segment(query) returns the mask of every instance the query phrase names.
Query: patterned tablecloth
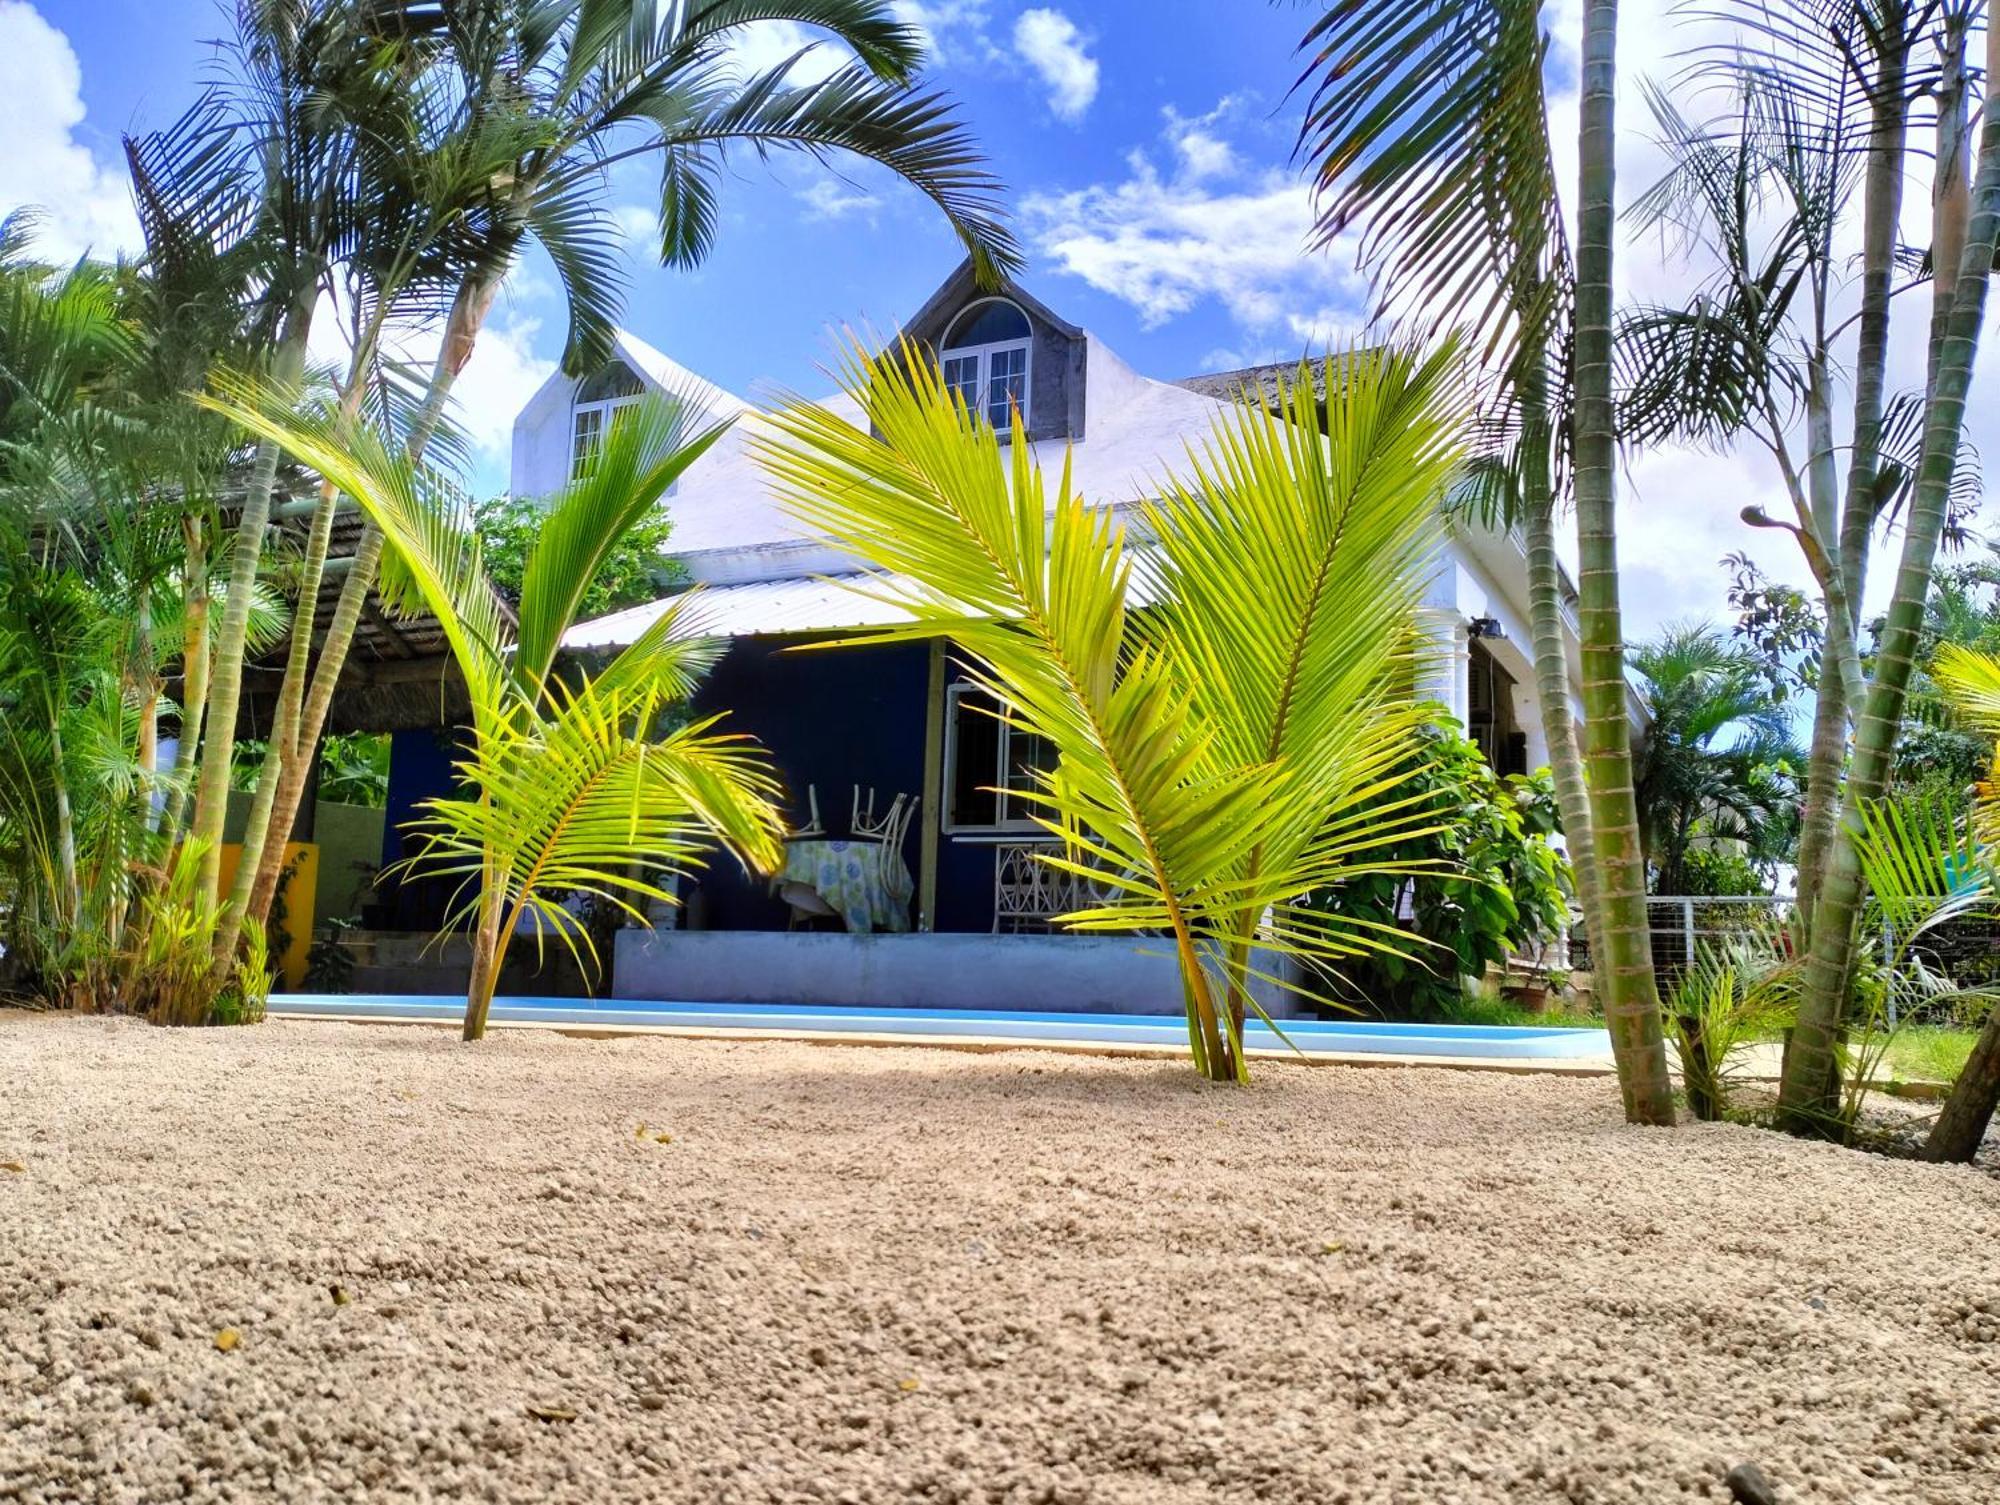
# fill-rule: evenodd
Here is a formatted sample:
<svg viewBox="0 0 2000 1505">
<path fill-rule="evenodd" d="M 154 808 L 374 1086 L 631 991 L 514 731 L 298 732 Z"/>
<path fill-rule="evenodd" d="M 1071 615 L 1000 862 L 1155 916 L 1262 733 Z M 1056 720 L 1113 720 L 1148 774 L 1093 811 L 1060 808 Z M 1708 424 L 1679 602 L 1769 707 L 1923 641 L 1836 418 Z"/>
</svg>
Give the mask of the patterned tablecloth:
<svg viewBox="0 0 2000 1505">
<path fill-rule="evenodd" d="M 878 929 L 900 933 L 910 930 L 910 900 L 915 885 L 900 852 L 891 852 L 880 842 L 813 838 L 787 842 L 785 866 L 771 882 L 774 893 L 789 881 L 811 887 L 841 916 L 848 931 L 861 935 Z"/>
</svg>

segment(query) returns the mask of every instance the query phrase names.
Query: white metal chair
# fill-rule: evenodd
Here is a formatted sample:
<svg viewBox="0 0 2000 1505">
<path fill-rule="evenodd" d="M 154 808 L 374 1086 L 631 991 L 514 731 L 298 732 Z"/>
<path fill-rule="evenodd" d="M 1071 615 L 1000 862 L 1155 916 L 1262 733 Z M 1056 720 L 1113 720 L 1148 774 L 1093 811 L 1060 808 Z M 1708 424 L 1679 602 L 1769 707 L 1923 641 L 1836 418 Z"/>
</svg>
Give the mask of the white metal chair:
<svg viewBox="0 0 2000 1505">
<path fill-rule="evenodd" d="M 817 802 L 816 786 L 808 783 L 807 795 L 809 818 L 805 824 L 792 830 L 789 834 L 791 839 L 811 839 L 824 837 L 826 833 L 823 826 Z"/>
</svg>

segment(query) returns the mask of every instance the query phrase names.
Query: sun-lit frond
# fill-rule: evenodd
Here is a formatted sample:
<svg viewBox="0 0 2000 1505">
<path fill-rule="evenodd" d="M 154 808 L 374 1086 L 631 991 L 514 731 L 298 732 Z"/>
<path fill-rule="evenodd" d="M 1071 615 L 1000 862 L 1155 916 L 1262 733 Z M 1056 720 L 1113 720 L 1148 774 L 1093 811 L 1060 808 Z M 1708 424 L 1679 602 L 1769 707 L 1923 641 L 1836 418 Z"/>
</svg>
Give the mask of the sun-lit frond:
<svg viewBox="0 0 2000 1505">
<path fill-rule="evenodd" d="M 504 706 L 500 686 L 508 674 L 506 654 L 513 638 L 504 606 L 480 567 L 477 543 L 463 511 L 400 453 L 393 452 L 374 431 L 321 416 L 300 416 L 289 411 L 270 393 L 253 385 L 225 385 L 224 395 L 197 399 L 259 437 L 271 440 L 350 497 L 391 542 L 412 589 L 439 623 L 466 678 L 476 718 L 498 717 Z"/>
<path fill-rule="evenodd" d="M 530 699 L 537 697 L 555 659 L 562 634 L 573 621 L 609 550 L 641 518 L 660 506 L 672 484 L 722 436 L 729 422 L 706 424 L 701 404 L 690 396 L 654 395 L 619 409 L 585 473 L 555 495 L 525 566 L 519 605 L 515 669 L 518 682 Z"/>
<path fill-rule="evenodd" d="M 569 946 L 584 933 L 557 916 L 563 894 L 594 894 L 642 919 L 641 904 L 675 902 L 664 880 L 701 869 L 717 841 L 752 869 L 771 870 L 780 861 L 783 829 L 777 781 L 767 760 L 746 739 L 716 732 L 712 721 L 699 722 L 654 741 L 650 724 L 661 703 L 658 694 L 603 689 L 587 683 L 574 693 L 556 689 L 554 714 L 483 739 L 461 767 L 465 780 L 480 797 L 433 799 L 412 831 L 418 843 L 411 870 L 423 876 L 457 877 L 472 885 L 466 913 L 493 901 L 510 913 L 501 926 L 509 934 L 524 915 L 536 915 Z"/>
<path fill-rule="evenodd" d="M 1307 108 L 1296 150 L 1315 180 L 1320 246 L 1359 229 L 1362 262 L 1379 275 L 1384 308 L 1410 314 L 1426 329 L 1471 326 L 1501 366 L 1510 364 L 1517 341 L 1539 346 L 1562 315 L 1568 260 L 1549 139 L 1543 73 L 1548 42 L 1537 0 L 1417 0 L 1388 6 L 1368 0 L 1332 0 L 1299 45 L 1308 62 L 1297 87 L 1306 92 Z"/>
<path fill-rule="evenodd" d="M 947 636 L 968 655 L 967 673 L 1019 725 L 1055 747 L 1058 765 L 1021 798 L 1063 845 L 1042 860 L 1086 882 L 1097 899 L 1062 920 L 1074 930 L 1168 932 L 1180 959 L 1192 1050 L 1202 1071 L 1229 1078 L 1244 1073 L 1239 1030 L 1265 966 L 1254 954 L 1326 959 L 1395 943 L 1303 912 L 1295 902 L 1324 884 L 1394 866 L 1372 855 L 1438 817 L 1386 798 L 1416 746 L 1407 645 L 1438 495 L 1461 463 L 1462 409 L 1449 378 L 1456 357 L 1367 351 L 1330 364 L 1324 399 L 1288 395 L 1277 414 L 1246 411 L 1225 420 L 1156 505 L 1139 509 L 1148 541 L 1132 545 L 1117 512 L 1077 495 L 1067 465 L 1050 487 L 1017 420 L 1006 442 L 956 398 L 917 351 L 851 356 L 844 385 L 866 414 L 865 427 L 802 401 L 783 405 L 753 447 L 801 522 L 896 579 L 894 594 L 916 620 L 871 637 Z M 1135 611 L 1133 577 L 1143 572 L 1152 606 Z"/>
<path fill-rule="evenodd" d="M 1990 912 L 1996 904 L 1994 871 L 1970 824 L 1958 821 L 1956 811 L 1945 801 L 1916 794 L 1863 802 L 1854 845 L 1871 901 L 1901 946 L 1946 922 L 1968 914 Z"/>
</svg>

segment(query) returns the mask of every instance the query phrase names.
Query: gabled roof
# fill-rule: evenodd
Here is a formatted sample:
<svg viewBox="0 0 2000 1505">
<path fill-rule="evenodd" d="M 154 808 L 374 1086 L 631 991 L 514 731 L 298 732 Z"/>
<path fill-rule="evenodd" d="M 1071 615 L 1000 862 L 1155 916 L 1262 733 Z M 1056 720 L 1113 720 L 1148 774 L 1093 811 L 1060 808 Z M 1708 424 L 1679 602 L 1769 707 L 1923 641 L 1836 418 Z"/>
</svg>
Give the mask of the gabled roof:
<svg viewBox="0 0 2000 1505">
<path fill-rule="evenodd" d="M 994 287 L 980 288 L 973 263 L 969 256 L 952 272 L 932 295 L 901 327 L 911 339 L 926 340 L 941 336 L 945 331 L 941 326 L 967 302 L 980 296 L 1003 296 L 1017 303 L 1032 316 L 1044 322 L 1071 339 L 1081 339 L 1086 334 L 1082 328 L 1066 320 L 1010 278 L 1004 278 Z"/>
<path fill-rule="evenodd" d="M 701 402 L 711 420 L 741 415 L 752 407 L 748 401 L 679 364 L 634 334 L 621 328 L 613 332 L 613 354 L 657 390 L 693 398 Z M 578 380 L 558 369 L 535 391 L 516 416 L 516 425 L 534 417 L 552 403 L 567 404 Z"/>
</svg>

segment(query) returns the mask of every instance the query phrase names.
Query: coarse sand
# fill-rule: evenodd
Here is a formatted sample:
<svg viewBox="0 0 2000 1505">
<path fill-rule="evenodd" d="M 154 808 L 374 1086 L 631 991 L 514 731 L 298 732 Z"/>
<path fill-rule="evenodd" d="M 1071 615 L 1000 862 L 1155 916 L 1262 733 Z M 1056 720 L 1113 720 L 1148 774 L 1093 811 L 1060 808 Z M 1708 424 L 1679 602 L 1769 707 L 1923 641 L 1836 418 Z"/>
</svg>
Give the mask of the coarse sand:
<svg viewBox="0 0 2000 1505">
<path fill-rule="evenodd" d="M 1729 1500 L 1725 1471 L 1752 1460 L 1788 1503 L 2000 1501 L 2000 1181 L 1979 1171 L 1885 1160 L 1740 1127 L 1626 1128 L 1610 1083 L 1422 1069 L 1264 1068 L 1248 1091 L 1205 1086 L 1186 1066 L 1071 1056 L 502 1033 L 474 1047 L 441 1030 L 299 1022 L 177 1033 L 134 1022 L 0 1013 L 0 1499 L 25 1502 L 214 1500 L 1340 1502 Z"/>
</svg>

